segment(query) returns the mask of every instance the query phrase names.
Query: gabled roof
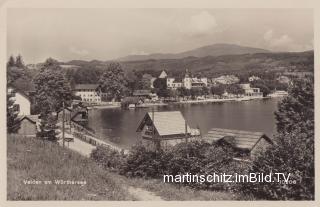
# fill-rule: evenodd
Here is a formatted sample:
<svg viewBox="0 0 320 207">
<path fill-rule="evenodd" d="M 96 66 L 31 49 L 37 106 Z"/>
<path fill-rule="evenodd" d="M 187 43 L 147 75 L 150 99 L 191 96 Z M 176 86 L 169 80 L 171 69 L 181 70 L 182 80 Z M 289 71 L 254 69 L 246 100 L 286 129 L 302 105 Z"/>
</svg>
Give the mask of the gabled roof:
<svg viewBox="0 0 320 207">
<path fill-rule="evenodd" d="M 67 109 L 67 111 L 72 112 L 72 109 L 68 108 L 70 107 L 66 107 L 64 108 L 66 112 Z M 62 108 L 58 110 L 57 113 L 58 114 L 64 110 Z"/>
<path fill-rule="evenodd" d="M 137 132 L 138 132 L 142 130 L 146 120 L 147 119 L 153 120 L 153 123 L 156 129 L 160 136 L 172 135 L 185 134 L 186 132 L 186 126 L 187 128 L 187 133 L 190 134 L 191 130 L 180 111 L 169 111 L 165 112 L 148 112 L 145 116 L 141 122 L 139 128 L 138 126 Z"/>
<path fill-rule="evenodd" d="M 25 119 L 29 121 L 34 124 L 37 124 L 35 123 L 39 120 L 38 116 L 39 118 L 39 115 L 25 115 L 23 116 L 19 116 L 18 119 L 19 117 L 19 122 L 20 122 Z"/>
<path fill-rule="evenodd" d="M 159 76 L 159 78 L 164 78 L 168 76 L 167 73 L 167 71 L 166 70 L 162 70 Z"/>
<path fill-rule="evenodd" d="M 90 90 L 94 90 L 98 88 L 99 86 L 99 84 L 76 84 L 74 88 L 74 90 L 85 90 L 83 89 Z"/>
<path fill-rule="evenodd" d="M 262 132 L 243 131 L 239 130 L 235 130 L 218 128 L 212 128 L 204 138 L 206 141 L 215 142 L 225 138 L 227 139 L 231 137 L 233 140 L 236 148 L 242 149 L 246 149 L 251 151 L 254 147 L 259 141 L 262 138 L 266 139 L 269 143 L 272 143 L 271 139 Z"/>
</svg>

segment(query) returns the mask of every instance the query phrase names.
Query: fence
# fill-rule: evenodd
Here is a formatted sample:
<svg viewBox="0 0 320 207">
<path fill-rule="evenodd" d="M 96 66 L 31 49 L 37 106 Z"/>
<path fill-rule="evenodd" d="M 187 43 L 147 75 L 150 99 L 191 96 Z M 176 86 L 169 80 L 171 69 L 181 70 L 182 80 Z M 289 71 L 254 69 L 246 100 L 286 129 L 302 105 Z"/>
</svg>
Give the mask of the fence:
<svg viewBox="0 0 320 207">
<path fill-rule="evenodd" d="M 74 129 L 75 129 L 73 133 L 74 137 L 75 137 L 83 141 L 95 146 L 105 146 L 122 153 L 127 154 L 128 152 L 128 150 L 126 150 L 114 145 L 113 143 L 109 143 L 96 138 L 94 133 L 86 129 L 82 126 L 76 123 L 71 124 L 73 125 Z M 88 134 L 85 134 L 86 133 Z"/>
</svg>

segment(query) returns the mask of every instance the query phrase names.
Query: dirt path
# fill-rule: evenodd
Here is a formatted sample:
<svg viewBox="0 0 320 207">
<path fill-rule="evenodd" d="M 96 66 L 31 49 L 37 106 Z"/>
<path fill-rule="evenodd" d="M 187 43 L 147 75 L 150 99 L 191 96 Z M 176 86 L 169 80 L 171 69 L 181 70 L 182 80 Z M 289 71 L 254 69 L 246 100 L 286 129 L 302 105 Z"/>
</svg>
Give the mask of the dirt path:
<svg viewBox="0 0 320 207">
<path fill-rule="evenodd" d="M 122 183 L 129 193 L 131 195 L 135 198 L 140 201 L 159 201 L 163 200 L 161 197 L 156 195 L 152 192 L 146 190 L 142 188 L 135 187 L 128 185 L 123 179 Z M 74 138 L 74 141 L 69 143 L 66 143 L 66 146 L 70 149 L 79 153 L 84 156 L 89 157 L 92 150 L 96 148 L 96 147 L 81 140 L 77 138 Z M 62 144 L 62 141 L 60 140 L 59 144 L 63 145 Z M 66 134 L 66 135 L 71 136 L 73 135 Z"/>
<path fill-rule="evenodd" d="M 128 192 L 140 201 L 163 201 L 163 199 L 159 196 L 156 195 L 152 192 L 145 190 L 141 188 L 137 188 L 135 187 L 129 186 L 127 190 L 128 190 Z"/>
<path fill-rule="evenodd" d="M 69 143 L 65 143 L 66 147 L 81 154 L 82 155 L 88 157 L 90 157 L 90 152 L 91 154 L 92 150 L 96 148 L 96 147 L 81 140 L 77 138 L 74 138 L 74 141 Z M 59 144 L 62 145 L 62 140 L 59 140 Z M 70 135 L 69 135 L 70 137 L 72 136 Z"/>
</svg>

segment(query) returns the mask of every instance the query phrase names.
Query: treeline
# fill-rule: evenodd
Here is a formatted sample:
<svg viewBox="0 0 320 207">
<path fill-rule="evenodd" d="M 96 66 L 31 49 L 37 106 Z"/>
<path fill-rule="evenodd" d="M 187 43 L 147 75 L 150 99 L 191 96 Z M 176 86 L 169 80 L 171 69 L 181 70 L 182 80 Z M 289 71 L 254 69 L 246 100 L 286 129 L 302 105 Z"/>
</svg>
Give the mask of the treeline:
<svg viewBox="0 0 320 207">
<path fill-rule="evenodd" d="M 161 150 L 155 151 L 148 149 L 142 145 L 137 145 L 132 148 L 129 155 L 125 155 L 106 147 L 99 147 L 91 153 L 91 157 L 105 169 L 112 170 L 129 177 L 138 177 L 163 179 L 163 175 L 181 175 L 189 173 L 193 175 L 209 175 L 222 173 L 231 174 L 242 174 L 257 173 L 255 174 L 283 173 L 287 176 L 290 174 L 289 182 L 272 182 L 212 183 L 210 182 L 198 183 L 187 182 L 182 184 L 198 189 L 235 191 L 248 195 L 252 195 L 255 199 L 270 200 L 313 200 L 315 196 L 314 179 L 315 172 L 314 165 L 314 84 L 312 78 L 295 80 L 289 90 L 289 96 L 283 99 L 279 105 L 279 110 L 275 113 L 277 124 L 277 132 L 273 138 L 273 144 L 255 158 L 250 163 L 244 162 L 239 162 L 234 160 L 235 152 L 232 145 L 218 145 L 215 143 L 207 143 L 200 141 L 195 141 L 178 144 L 167 150 Z"/>
</svg>

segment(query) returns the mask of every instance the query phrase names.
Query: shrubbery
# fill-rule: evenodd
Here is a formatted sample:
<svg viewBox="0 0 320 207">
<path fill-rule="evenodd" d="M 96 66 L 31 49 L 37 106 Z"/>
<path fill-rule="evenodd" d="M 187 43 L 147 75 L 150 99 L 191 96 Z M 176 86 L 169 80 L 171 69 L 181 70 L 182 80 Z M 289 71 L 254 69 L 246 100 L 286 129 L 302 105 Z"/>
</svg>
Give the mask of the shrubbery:
<svg viewBox="0 0 320 207">
<path fill-rule="evenodd" d="M 115 150 L 114 150 L 107 146 L 96 146 L 98 147 L 94 150 L 93 150 L 91 154 L 91 158 L 95 160 L 99 165 L 106 169 L 112 169 L 118 171 L 119 171 L 119 167 L 122 166 L 125 161 L 125 155 Z"/>
<path fill-rule="evenodd" d="M 242 190 L 246 192 L 251 193 L 257 198 L 275 200 L 310 200 L 314 199 L 314 112 L 313 80 L 296 80 L 289 92 L 289 96 L 282 101 L 276 114 L 278 134 L 274 138 L 275 144 L 268 149 L 265 154 L 258 157 L 252 164 L 250 171 L 257 173 L 291 173 L 290 181 L 297 181 L 293 184 L 279 183 L 248 183 L 244 184 Z"/>
<path fill-rule="evenodd" d="M 185 143 L 181 143 L 165 151 L 153 151 L 149 150 L 142 145 L 135 145 L 127 156 L 106 148 L 98 147 L 92 154 L 93 158 L 104 167 L 117 169 L 119 173 L 130 177 L 163 178 L 162 175 L 183 175 L 187 173 L 194 175 L 210 175 L 222 173 L 233 174 L 246 174 L 250 172 L 263 174 L 276 173 L 291 173 L 290 180 L 296 180 L 296 184 L 290 184 L 273 182 L 237 183 L 183 183 L 191 187 L 201 189 L 220 190 L 239 191 L 246 194 L 252 195 L 256 198 L 260 199 L 277 200 L 307 200 L 314 199 L 314 111 L 313 84 L 312 80 L 298 80 L 293 85 L 290 91 L 290 95 L 282 101 L 276 114 L 278 134 L 273 137 L 274 145 L 270 146 L 266 151 L 255 159 L 252 163 L 238 162 L 233 159 L 236 154 L 231 146 L 205 143 L 207 142 L 195 141 Z"/>
<path fill-rule="evenodd" d="M 181 143 L 165 151 L 154 151 L 148 149 L 142 145 L 136 145 L 130 150 L 130 154 L 126 155 L 121 154 L 109 148 L 99 147 L 92 153 L 91 157 L 106 168 L 116 169 L 120 174 L 130 177 L 159 178 L 163 180 L 163 175 L 183 175 L 189 173 L 193 175 L 209 175 L 223 173 L 231 174 L 240 172 L 243 173 L 247 166 L 242 163 L 236 162 L 233 160 L 234 154 L 233 150 L 228 146 L 222 146 L 199 141 L 193 141 L 186 143 Z M 237 185 L 230 183 L 182 183 L 194 188 L 202 189 L 223 190 L 236 190 Z"/>
</svg>

